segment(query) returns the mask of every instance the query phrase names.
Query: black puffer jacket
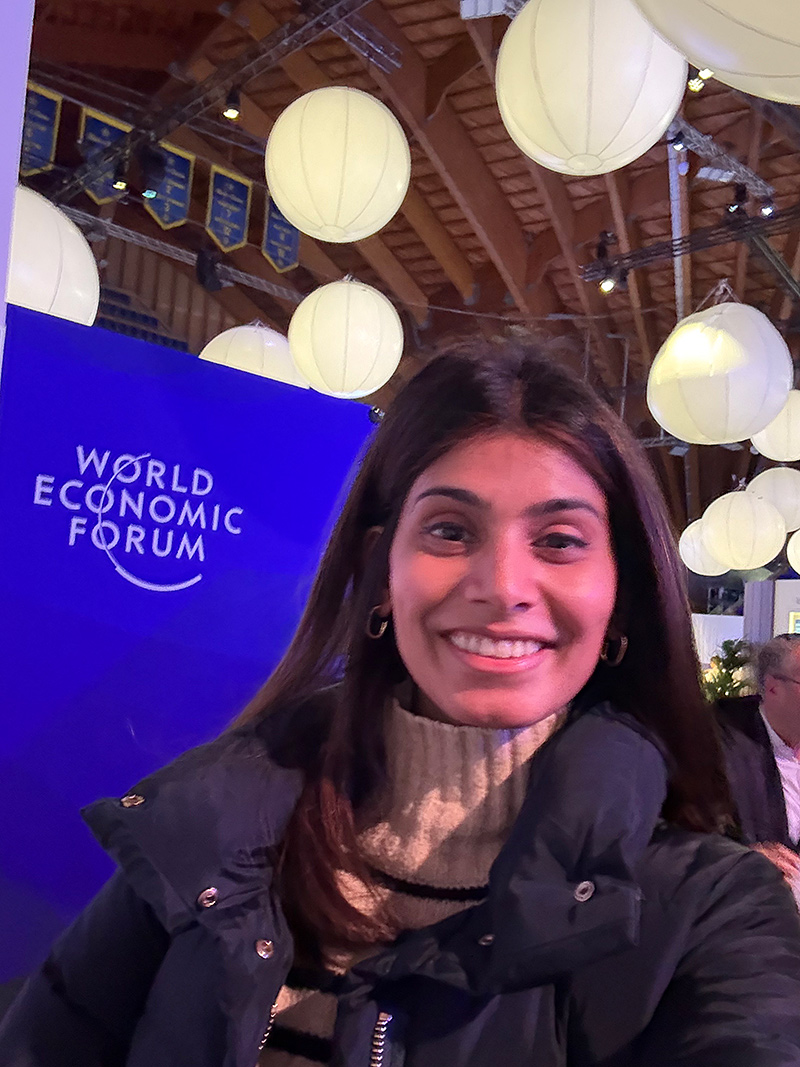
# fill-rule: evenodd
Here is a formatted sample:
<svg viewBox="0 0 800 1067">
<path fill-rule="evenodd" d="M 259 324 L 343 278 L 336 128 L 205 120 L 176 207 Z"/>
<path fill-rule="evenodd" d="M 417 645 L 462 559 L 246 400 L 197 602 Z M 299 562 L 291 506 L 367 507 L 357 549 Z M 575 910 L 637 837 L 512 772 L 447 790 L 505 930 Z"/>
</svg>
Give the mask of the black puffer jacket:
<svg viewBox="0 0 800 1067">
<path fill-rule="evenodd" d="M 800 1063 L 800 923 L 790 894 L 769 861 L 727 840 L 668 828 L 658 821 L 666 784 L 664 762 L 656 746 L 630 721 L 601 706 L 574 719 L 535 756 L 524 807 L 492 871 L 488 900 L 435 926 L 409 934 L 354 969 L 343 983 L 334 1044 L 336 1067 L 566 1067 L 797 1067 Z M 46 966 L 31 979 L 0 1030 L 0 1065 L 11 1067 L 254 1067 L 275 999 L 292 962 L 292 939 L 272 887 L 272 860 L 299 794 L 302 776 L 280 755 L 282 720 L 279 715 L 258 729 L 241 730 L 191 752 L 135 787 L 128 799 L 99 801 L 85 812 L 89 826 L 122 868 L 56 946 Z"/>
</svg>

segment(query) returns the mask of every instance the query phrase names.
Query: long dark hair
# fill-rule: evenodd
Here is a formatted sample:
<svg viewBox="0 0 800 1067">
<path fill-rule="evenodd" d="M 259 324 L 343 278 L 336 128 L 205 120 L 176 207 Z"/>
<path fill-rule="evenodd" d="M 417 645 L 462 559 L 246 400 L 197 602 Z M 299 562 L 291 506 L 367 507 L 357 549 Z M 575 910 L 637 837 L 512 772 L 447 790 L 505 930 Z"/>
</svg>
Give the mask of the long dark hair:
<svg viewBox="0 0 800 1067">
<path fill-rule="evenodd" d="M 630 642 L 626 656 L 616 669 L 600 662 L 582 695 L 612 701 L 658 735 L 669 757 L 670 781 L 664 817 L 687 829 L 712 831 L 724 824 L 731 808 L 710 712 L 702 698 L 682 568 L 660 490 L 644 455 L 616 414 L 547 350 L 531 344 L 482 341 L 437 357 L 408 383 L 390 407 L 364 459 L 324 555 L 304 613 L 288 652 L 238 722 L 258 720 L 274 709 L 300 705 L 322 689 L 338 682 L 324 741 L 304 756 L 305 786 L 288 831 L 281 861 L 281 893 L 300 948 L 310 953 L 321 942 L 355 945 L 383 940 L 392 934 L 387 916 L 364 916 L 342 897 L 336 872 L 348 872 L 371 884 L 357 845 L 357 814 L 381 777 L 384 766 L 383 714 L 392 690 L 406 675 L 390 629 L 381 640 L 370 640 L 365 632 L 371 609 L 382 601 L 387 584 L 389 552 L 404 500 L 419 474 L 456 444 L 483 432 L 500 429 L 535 434 L 562 449 L 594 478 L 606 495 L 619 582 L 615 618 Z M 375 526 L 383 529 L 369 552 L 364 549 L 366 533 Z"/>
</svg>

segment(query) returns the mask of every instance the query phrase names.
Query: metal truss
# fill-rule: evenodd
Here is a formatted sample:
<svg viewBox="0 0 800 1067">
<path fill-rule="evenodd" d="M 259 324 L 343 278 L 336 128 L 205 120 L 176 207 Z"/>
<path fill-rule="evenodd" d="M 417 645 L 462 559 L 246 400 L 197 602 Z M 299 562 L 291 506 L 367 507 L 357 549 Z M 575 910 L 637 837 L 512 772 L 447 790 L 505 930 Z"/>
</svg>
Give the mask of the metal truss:
<svg viewBox="0 0 800 1067">
<path fill-rule="evenodd" d="M 263 40 L 255 41 L 241 53 L 224 62 L 202 83 L 187 90 L 173 104 L 147 117 L 141 126 L 124 135 L 80 166 L 52 192 L 51 197 L 57 204 L 67 202 L 79 193 L 86 183 L 101 176 L 120 159 L 131 155 L 144 144 L 165 138 L 174 130 L 197 119 L 206 111 L 222 102 L 232 86 L 243 85 L 272 68 L 286 57 L 306 47 L 345 18 L 355 14 L 371 0 L 329 0 L 312 14 L 298 16 L 281 26 Z"/>
<path fill-rule="evenodd" d="M 731 181 L 744 186 L 754 197 L 767 200 L 775 194 L 774 188 L 743 163 L 716 144 L 712 137 L 705 135 L 689 124 L 681 120 L 675 120 L 669 128 L 667 136 L 671 142 L 679 135 L 684 146 L 706 161 L 715 163 L 719 168 L 731 174 Z"/>
<path fill-rule="evenodd" d="M 61 208 L 75 223 L 91 233 L 115 238 L 144 248 L 157 254 L 195 268 L 197 256 L 194 252 L 145 235 L 83 211 L 67 206 Z M 298 304 L 304 297 L 295 291 L 231 267 L 222 263 L 217 265 L 217 274 L 221 281 L 232 284 L 241 284 L 283 301 Z"/>
<path fill-rule="evenodd" d="M 354 51 L 386 73 L 391 73 L 402 66 L 402 56 L 400 48 L 391 41 L 367 20 L 358 14 L 353 14 L 342 19 L 332 30 L 344 42 Z M 327 5 L 320 0 L 306 0 L 301 6 L 305 12 L 322 13 Z"/>
</svg>

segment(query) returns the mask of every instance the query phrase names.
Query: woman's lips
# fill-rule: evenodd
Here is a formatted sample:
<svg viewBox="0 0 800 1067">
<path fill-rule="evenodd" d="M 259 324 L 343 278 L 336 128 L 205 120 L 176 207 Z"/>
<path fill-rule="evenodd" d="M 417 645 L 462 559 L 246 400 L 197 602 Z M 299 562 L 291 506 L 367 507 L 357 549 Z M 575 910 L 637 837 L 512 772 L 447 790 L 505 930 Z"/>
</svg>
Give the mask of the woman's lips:
<svg viewBox="0 0 800 1067">
<path fill-rule="evenodd" d="M 447 634 L 446 639 L 451 648 L 460 659 L 474 669 L 498 673 L 511 673 L 531 668 L 541 661 L 551 647 L 535 639 L 517 637 L 491 638 L 482 634 L 457 630 Z"/>
</svg>

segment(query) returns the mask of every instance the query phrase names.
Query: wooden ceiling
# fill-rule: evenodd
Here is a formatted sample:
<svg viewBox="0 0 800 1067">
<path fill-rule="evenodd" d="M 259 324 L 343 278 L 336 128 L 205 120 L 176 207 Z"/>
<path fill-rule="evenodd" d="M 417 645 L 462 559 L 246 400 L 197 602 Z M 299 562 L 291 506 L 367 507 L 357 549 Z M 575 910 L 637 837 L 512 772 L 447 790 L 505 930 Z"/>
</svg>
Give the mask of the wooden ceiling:
<svg viewBox="0 0 800 1067">
<path fill-rule="evenodd" d="M 228 264 L 292 291 L 283 300 L 246 286 L 196 297 L 218 302 L 223 323 L 261 318 L 284 330 L 297 300 L 320 284 L 349 273 L 389 294 L 403 315 L 408 345 L 396 381 L 413 372 L 451 334 L 544 331 L 566 339 L 566 358 L 588 371 L 597 387 L 623 411 L 637 436 L 650 439 L 660 432 L 644 406 L 644 382 L 653 357 L 677 320 L 673 260 L 656 262 L 630 273 L 627 288 L 605 296 L 580 277 L 580 266 L 591 261 L 602 230 L 616 235 L 612 252 L 628 251 L 672 237 L 666 141 L 620 171 L 597 178 L 562 177 L 523 157 L 500 123 L 493 83 L 495 53 L 509 20 L 505 16 L 465 21 L 459 17 L 458 0 L 372 0 L 357 15 L 399 52 L 400 66 L 381 70 L 333 31 L 242 85 L 241 119 L 234 125 L 220 118 L 217 110 L 168 134 L 171 142 L 197 154 L 195 198 L 187 225 L 164 232 L 148 217 L 134 192 L 99 213 L 130 230 L 195 251 L 209 246 L 203 228 L 209 165 L 217 162 L 258 182 L 262 206 L 255 210 L 249 245 L 225 257 Z M 47 195 L 81 162 L 75 144 L 79 105 L 86 104 L 132 123 L 170 106 L 190 85 L 201 85 L 218 68 L 315 5 L 298 0 L 38 0 L 34 26 L 31 69 L 35 80 L 66 95 L 55 169 L 30 181 Z M 285 274 L 274 272 L 259 250 L 263 205 L 263 147 L 275 119 L 299 94 L 330 83 L 352 86 L 379 96 L 401 120 L 412 150 L 412 183 L 400 213 L 377 235 L 351 245 L 325 244 L 302 238 L 300 266 Z M 791 108 L 767 108 L 711 80 L 700 94 L 686 93 L 682 117 L 774 186 L 778 212 L 800 201 L 800 123 Z M 784 333 L 796 359 L 800 353 L 800 310 L 770 268 L 745 243 L 733 241 L 679 259 L 688 314 L 721 279 L 728 279 L 737 297 L 765 311 Z M 684 457 L 655 446 L 649 452 L 666 491 L 677 527 L 681 527 L 736 478 L 751 476 L 760 460 L 747 449 L 691 448 Z M 733 189 L 698 176 L 703 161 L 689 153 L 689 172 L 679 178 L 686 233 L 722 222 Z M 800 229 L 769 239 L 796 278 L 800 277 Z M 87 197 L 79 192 L 71 206 L 98 213 Z M 372 401 L 390 403 L 395 381 Z"/>
</svg>

